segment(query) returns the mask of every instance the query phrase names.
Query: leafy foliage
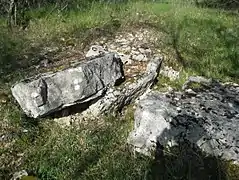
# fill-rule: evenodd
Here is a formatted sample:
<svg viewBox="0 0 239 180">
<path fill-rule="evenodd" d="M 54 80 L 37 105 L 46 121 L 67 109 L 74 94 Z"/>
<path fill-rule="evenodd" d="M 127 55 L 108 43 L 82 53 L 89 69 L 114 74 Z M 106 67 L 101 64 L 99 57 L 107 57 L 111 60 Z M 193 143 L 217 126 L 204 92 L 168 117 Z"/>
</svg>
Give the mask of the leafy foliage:
<svg viewBox="0 0 239 180">
<path fill-rule="evenodd" d="M 208 7 L 216 8 L 231 9 L 238 9 L 239 7 L 239 1 L 237 0 L 196 0 L 196 4 L 199 6 Z"/>
</svg>

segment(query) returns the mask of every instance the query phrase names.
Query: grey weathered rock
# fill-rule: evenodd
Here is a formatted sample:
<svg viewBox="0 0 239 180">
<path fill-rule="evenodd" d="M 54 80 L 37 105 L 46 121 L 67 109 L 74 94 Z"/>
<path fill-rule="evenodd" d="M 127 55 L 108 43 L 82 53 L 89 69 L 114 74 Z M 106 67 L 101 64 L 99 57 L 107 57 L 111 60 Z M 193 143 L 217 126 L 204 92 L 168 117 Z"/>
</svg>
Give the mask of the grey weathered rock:
<svg viewBox="0 0 239 180">
<path fill-rule="evenodd" d="M 12 178 L 10 179 L 13 180 L 21 180 L 23 178 L 28 176 L 28 174 L 26 170 L 24 170 L 14 173 Z"/>
<path fill-rule="evenodd" d="M 11 89 L 13 95 L 27 115 L 35 118 L 43 116 L 55 111 L 59 110 L 72 105 L 88 102 L 101 96 L 106 90 L 108 86 L 112 86 L 124 78 L 121 60 L 112 53 L 108 53 L 101 57 L 89 60 L 79 64 L 74 67 L 55 73 L 50 73 L 42 75 L 38 77 L 24 80 L 14 85 Z"/>
<path fill-rule="evenodd" d="M 92 45 L 90 48 L 90 49 L 86 54 L 87 59 L 88 57 L 92 57 L 102 55 L 108 52 L 103 46 L 96 45 Z"/>
<path fill-rule="evenodd" d="M 182 89 L 184 90 L 190 86 L 191 84 L 196 83 L 206 85 L 211 85 L 212 81 L 212 79 L 207 79 L 201 76 L 190 76 L 187 81 L 183 84 Z"/>
<path fill-rule="evenodd" d="M 110 112 L 116 112 L 121 111 L 124 107 L 124 106 L 129 104 L 132 101 L 136 99 L 150 88 L 151 88 L 154 83 L 156 78 L 157 78 L 162 61 L 162 57 L 156 57 L 149 62 L 145 73 L 144 73 L 143 77 L 137 80 L 136 82 L 122 85 L 121 87 L 109 89 L 104 97 L 100 99 L 95 103 L 91 105 L 88 109 L 81 113 L 81 118 L 88 117 L 96 118 L 103 114 Z"/>
<path fill-rule="evenodd" d="M 173 146 L 178 144 L 181 142 L 190 142 L 191 145 L 210 155 L 218 156 L 224 159 L 239 162 L 239 87 L 231 86 L 226 86 L 214 83 L 204 89 L 196 89 L 196 94 L 192 93 L 176 92 L 167 93 L 151 92 L 141 97 L 135 113 L 135 128 L 128 138 L 128 142 L 134 146 L 136 151 L 149 155 L 150 151 L 155 149 L 156 143 L 157 142 L 164 146 Z"/>
<path fill-rule="evenodd" d="M 143 54 L 138 54 L 140 55 L 133 55 L 132 58 L 133 59 L 137 61 L 143 61 L 145 57 Z"/>
<path fill-rule="evenodd" d="M 123 63 L 124 64 L 132 64 L 132 60 L 130 59 L 130 55 L 127 55 L 122 53 L 118 53 L 119 56 Z"/>
<path fill-rule="evenodd" d="M 174 70 L 172 67 L 165 66 L 161 69 L 160 74 L 162 74 L 164 76 L 169 78 L 170 80 L 174 80 L 179 79 L 179 76 L 180 72 Z"/>
</svg>

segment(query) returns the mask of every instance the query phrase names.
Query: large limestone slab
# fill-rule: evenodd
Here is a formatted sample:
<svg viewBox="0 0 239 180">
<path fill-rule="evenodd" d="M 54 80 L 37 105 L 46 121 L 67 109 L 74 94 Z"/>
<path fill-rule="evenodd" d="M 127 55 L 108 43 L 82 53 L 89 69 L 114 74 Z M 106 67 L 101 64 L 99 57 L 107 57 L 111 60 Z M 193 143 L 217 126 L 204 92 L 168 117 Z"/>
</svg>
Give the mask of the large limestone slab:
<svg viewBox="0 0 239 180">
<path fill-rule="evenodd" d="M 44 74 L 34 78 L 30 78 L 22 81 L 14 85 L 11 89 L 13 95 L 23 110 L 28 116 L 36 118 L 46 115 L 52 112 L 57 111 L 65 107 L 77 104 L 84 103 L 97 98 L 101 96 L 106 90 L 109 86 L 113 86 L 118 82 L 124 79 L 124 77 L 121 60 L 112 53 L 108 53 L 101 57 L 97 57 L 60 72 Z"/>
<path fill-rule="evenodd" d="M 214 156 L 220 157 L 224 159 L 239 162 L 239 86 L 231 85 L 224 85 L 217 83 L 213 83 L 209 85 L 207 80 L 207 87 L 194 90 L 190 89 L 186 89 L 185 92 L 173 92 L 169 93 L 151 92 L 142 96 L 135 112 L 135 128 L 128 138 L 128 142 L 134 146 L 137 151 L 147 155 L 150 155 L 151 150 L 155 150 L 157 143 L 165 147 L 177 146 L 181 142 L 190 142 L 192 146 L 199 148 L 202 151 Z"/>
<path fill-rule="evenodd" d="M 159 72 L 163 59 L 163 57 L 154 57 L 148 64 L 145 72 L 142 77 L 138 78 L 135 82 L 128 82 L 124 84 L 123 84 L 119 87 L 113 87 L 109 89 L 108 90 L 105 95 L 105 96 L 100 99 L 95 103 L 90 106 L 89 107 L 89 108 L 81 113 L 80 118 L 90 118 L 94 119 L 99 117 L 104 114 L 111 113 L 116 113 L 121 112 L 122 109 L 129 104 L 134 101 L 151 88 L 155 83 L 156 79 L 158 76 Z"/>
</svg>

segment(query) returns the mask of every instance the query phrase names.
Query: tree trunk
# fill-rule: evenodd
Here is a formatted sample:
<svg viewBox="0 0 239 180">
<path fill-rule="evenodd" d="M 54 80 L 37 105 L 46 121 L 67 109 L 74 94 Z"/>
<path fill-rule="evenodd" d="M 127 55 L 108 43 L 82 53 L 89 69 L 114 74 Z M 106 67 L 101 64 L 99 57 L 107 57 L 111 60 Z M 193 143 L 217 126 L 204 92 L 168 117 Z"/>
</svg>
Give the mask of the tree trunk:
<svg viewBox="0 0 239 180">
<path fill-rule="evenodd" d="M 13 7 L 17 5 L 15 5 L 15 0 L 11 0 L 10 3 L 8 13 L 8 26 L 11 30 L 13 26 L 15 21 L 16 21 L 16 10 L 16 6 L 15 8 Z M 14 18 L 15 18 L 15 20 L 13 20 Z M 14 16 L 15 14 L 15 17 Z"/>
</svg>

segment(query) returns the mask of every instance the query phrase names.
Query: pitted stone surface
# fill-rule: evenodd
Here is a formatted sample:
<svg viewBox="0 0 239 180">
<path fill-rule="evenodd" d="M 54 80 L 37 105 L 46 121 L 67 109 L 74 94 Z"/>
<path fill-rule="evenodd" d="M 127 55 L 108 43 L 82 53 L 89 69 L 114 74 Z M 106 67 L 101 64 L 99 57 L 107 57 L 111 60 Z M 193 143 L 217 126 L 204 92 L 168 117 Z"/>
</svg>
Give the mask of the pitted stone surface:
<svg viewBox="0 0 239 180">
<path fill-rule="evenodd" d="M 145 154 L 149 154 L 150 150 L 155 148 L 156 142 L 158 142 L 164 146 L 173 146 L 182 141 L 189 142 L 203 151 L 211 155 L 217 156 L 227 160 L 231 160 L 239 162 L 239 86 L 227 84 L 223 85 L 215 82 L 204 88 L 192 89 L 196 93 L 180 92 L 163 93 L 157 92 L 151 92 L 143 96 L 139 102 L 135 114 L 135 128 L 128 138 L 129 143 L 135 146 L 135 149 L 140 152 Z"/>
</svg>

